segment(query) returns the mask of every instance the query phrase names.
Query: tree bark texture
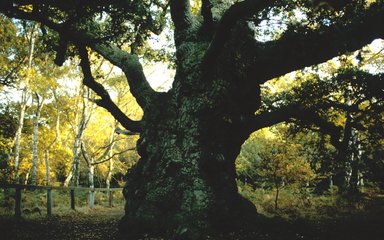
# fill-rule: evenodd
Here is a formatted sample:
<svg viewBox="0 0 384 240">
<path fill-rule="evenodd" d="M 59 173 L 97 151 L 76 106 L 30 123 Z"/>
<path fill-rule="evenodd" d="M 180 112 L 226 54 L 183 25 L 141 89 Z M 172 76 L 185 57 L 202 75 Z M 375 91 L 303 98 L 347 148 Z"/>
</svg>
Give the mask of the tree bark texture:
<svg viewBox="0 0 384 240">
<path fill-rule="evenodd" d="M 241 74 L 241 68 L 233 61 L 224 60 L 218 62 L 218 71 L 208 79 L 202 74 L 201 63 L 207 44 L 185 43 L 177 52 L 180 62 L 172 90 L 166 94 L 158 94 L 144 110 L 143 125 L 137 148 L 141 158 L 136 166 L 129 172 L 124 194 L 126 200 L 125 215 L 121 224 L 122 235 L 134 238 L 141 237 L 145 234 L 172 237 L 176 236 L 181 239 L 202 239 L 205 234 L 214 234 L 218 232 L 228 231 L 245 226 L 256 213 L 255 206 L 238 194 L 235 178 L 235 160 L 240 151 L 242 143 L 249 137 L 249 130 L 242 125 L 242 118 L 252 116 L 258 106 L 259 86 L 246 80 Z M 237 48 L 230 48 L 222 54 L 229 55 L 242 52 Z"/>
</svg>

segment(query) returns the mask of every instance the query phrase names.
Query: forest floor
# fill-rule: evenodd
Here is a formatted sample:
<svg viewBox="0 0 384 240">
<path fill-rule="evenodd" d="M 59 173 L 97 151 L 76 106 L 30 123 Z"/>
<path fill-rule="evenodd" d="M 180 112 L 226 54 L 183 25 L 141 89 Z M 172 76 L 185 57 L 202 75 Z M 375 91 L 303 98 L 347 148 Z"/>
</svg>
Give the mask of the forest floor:
<svg viewBox="0 0 384 240">
<path fill-rule="evenodd" d="M 0 216 L 0 239 L 9 240 L 100 240 L 116 239 L 118 224 L 124 212 L 122 207 L 116 208 L 107 208 L 96 208 L 93 210 L 85 211 L 81 210 L 79 211 L 69 210 L 66 214 L 54 215 L 50 217 L 44 216 L 45 213 L 40 214 L 36 213 L 31 214 L 18 219 L 12 216 Z"/>
<path fill-rule="evenodd" d="M 337 209 L 328 209 L 326 216 L 323 209 L 319 209 L 319 214 L 322 217 L 292 217 L 288 218 L 277 215 L 265 217 L 259 225 L 255 226 L 255 230 L 251 232 L 235 233 L 224 236 L 208 239 L 227 240 L 300 240 L 304 239 L 313 240 L 380 240 L 384 239 L 384 195 L 374 195 L 365 205 L 364 209 L 355 206 L 348 211 L 340 211 Z M 29 214 L 20 219 L 17 219 L 10 215 L 0 215 L 0 239 L 9 240 L 100 240 L 112 240 L 117 238 L 117 229 L 120 218 L 124 215 L 122 206 L 113 208 L 101 207 L 97 207 L 93 210 L 87 209 L 81 209 L 74 211 L 69 211 L 48 217 L 38 213 Z"/>
</svg>

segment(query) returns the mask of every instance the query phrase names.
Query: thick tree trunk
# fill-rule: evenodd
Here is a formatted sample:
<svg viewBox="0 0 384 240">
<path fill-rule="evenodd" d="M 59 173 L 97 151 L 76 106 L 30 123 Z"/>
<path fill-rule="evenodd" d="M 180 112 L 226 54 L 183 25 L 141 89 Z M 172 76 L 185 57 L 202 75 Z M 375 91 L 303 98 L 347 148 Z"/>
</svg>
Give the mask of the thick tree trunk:
<svg viewBox="0 0 384 240">
<path fill-rule="evenodd" d="M 217 132 L 213 138 L 213 132 L 205 128 L 206 122 L 202 120 L 184 118 L 177 121 L 168 119 L 166 123 L 158 123 L 142 136 L 138 144 L 139 153 L 142 157 L 136 167 L 130 171 L 124 194 L 126 201 L 125 209 L 126 213 L 121 223 L 122 234 L 131 237 L 141 237 L 145 234 L 156 236 L 165 236 L 170 239 L 174 237 L 182 239 L 203 239 L 204 234 L 213 234 L 217 232 L 229 231 L 241 226 L 246 222 L 250 223 L 247 218 L 256 212 L 255 207 L 238 194 L 235 178 L 235 158 L 240 149 L 241 144 L 229 146 L 227 137 L 219 136 L 227 131 Z M 173 124 L 188 125 L 190 127 L 172 128 Z"/>
<path fill-rule="evenodd" d="M 247 65 L 237 61 L 240 56 L 246 58 L 247 52 L 243 49 L 244 45 L 237 42 L 253 36 L 246 27 L 246 33 L 233 32 L 237 36 L 218 57 L 213 66 L 201 66 L 207 44 L 194 42 L 184 43 L 177 47 L 178 66 L 172 88 L 168 93 L 156 95 L 143 109 L 142 130 L 137 146 L 138 152 L 141 158 L 135 167 L 128 172 L 126 185 L 123 192 L 126 200 L 125 215 L 121 223 L 121 234 L 128 239 L 134 239 L 148 234 L 152 236 L 162 236 L 168 239 L 205 239 L 205 235 L 212 235 L 250 226 L 257 215 L 255 206 L 237 192 L 235 161 L 245 140 L 249 137 L 250 129 L 245 126 L 244 121 L 253 117 L 260 104 L 260 86 L 242 72 Z"/>
<path fill-rule="evenodd" d="M 136 147 L 141 158 L 135 167 L 130 170 L 124 192 L 126 203 L 125 210 L 126 214 L 122 220 L 120 230 L 125 239 L 135 239 L 146 234 L 153 236 L 164 236 L 168 239 L 204 239 L 205 235 L 235 230 L 250 224 L 256 215 L 256 207 L 238 193 L 236 182 L 235 160 L 239 153 L 243 142 L 249 137 L 248 133 L 241 127 L 241 111 L 247 104 L 240 107 L 235 101 L 243 96 L 228 96 L 232 87 L 227 85 L 224 81 L 217 80 L 200 89 L 201 85 L 192 83 L 188 86 L 180 86 L 174 85 L 174 89 L 166 95 L 160 95 L 146 111 L 143 120 L 143 131 Z M 212 90 L 204 93 L 203 88 Z M 251 110 L 249 115 L 253 114 L 255 110 Z"/>
</svg>

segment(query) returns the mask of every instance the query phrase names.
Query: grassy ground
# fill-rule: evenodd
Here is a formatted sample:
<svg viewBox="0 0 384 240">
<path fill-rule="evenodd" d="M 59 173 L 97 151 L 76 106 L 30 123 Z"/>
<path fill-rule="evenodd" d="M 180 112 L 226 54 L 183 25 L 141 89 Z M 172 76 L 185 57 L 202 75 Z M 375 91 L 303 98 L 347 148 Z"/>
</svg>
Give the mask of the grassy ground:
<svg viewBox="0 0 384 240">
<path fill-rule="evenodd" d="M 273 192 L 263 191 L 252 191 L 242 188 L 243 194 L 255 201 L 260 213 L 265 217 L 256 225 L 252 231 L 235 233 L 210 239 L 225 240 L 248 240 L 299 240 L 303 239 L 320 240 L 379 240 L 384 239 L 384 195 L 380 191 L 370 190 L 355 198 L 346 199 L 334 194 L 319 196 L 302 193 L 302 195 L 283 190 L 280 201 L 280 209 L 274 210 Z M 99 205 L 92 210 L 86 206 L 86 194 L 79 197 L 77 211 L 70 210 L 66 195 L 55 195 L 62 198 L 55 200 L 54 216 L 50 217 L 45 217 L 44 204 L 40 205 L 40 200 L 32 199 L 36 192 L 29 196 L 26 192 L 24 202 L 24 206 L 31 210 L 35 206 L 41 207 L 41 215 L 37 212 L 25 213 L 22 219 L 15 219 L 12 215 L 12 208 L 2 206 L 0 214 L 0 239 L 9 240 L 19 240 L 34 239 L 41 240 L 82 239 L 86 240 L 111 239 L 116 239 L 118 222 L 123 215 L 123 204 L 118 204 L 112 208 L 108 208 L 102 198 L 98 200 Z M 68 204 L 63 207 L 59 204 Z"/>
</svg>

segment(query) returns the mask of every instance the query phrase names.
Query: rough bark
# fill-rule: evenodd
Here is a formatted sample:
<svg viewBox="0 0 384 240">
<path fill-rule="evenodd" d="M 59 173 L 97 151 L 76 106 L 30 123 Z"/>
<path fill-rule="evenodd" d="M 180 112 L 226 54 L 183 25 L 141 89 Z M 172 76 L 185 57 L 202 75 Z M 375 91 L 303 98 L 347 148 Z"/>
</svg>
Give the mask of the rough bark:
<svg viewBox="0 0 384 240">
<path fill-rule="evenodd" d="M 249 130 L 241 124 L 243 116 L 252 116 L 259 103 L 257 99 L 253 102 L 245 102 L 245 98 L 254 96 L 259 90 L 258 85 L 248 83 L 236 69 L 236 64 L 232 61 L 218 61 L 220 66 L 214 77 L 206 81 L 202 74 L 201 65 L 207 43 L 182 43 L 177 52 L 179 63 L 173 88 L 166 94 L 159 95 L 147 109 L 142 121 L 142 130 L 137 148 L 141 158 L 136 166 L 129 172 L 124 194 L 126 200 L 125 215 L 121 223 L 121 234 L 128 239 L 135 239 L 147 234 L 151 236 L 166 236 L 166 238 L 195 239 L 203 239 L 205 235 L 234 230 L 252 223 L 256 210 L 252 204 L 239 195 L 235 179 L 235 160 L 240 151 L 241 145 L 249 137 Z M 231 50 L 225 53 L 231 55 L 236 53 Z"/>
<path fill-rule="evenodd" d="M 193 100 L 185 98 L 180 103 L 183 110 L 179 112 L 172 108 L 167 111 L 155 111 L 145 115 L 144 122 L 147 130 L 142 133 L 138 145 L 138 152 L 142 157 L 136 167 L 130 171 L 124 193 L 126 200 L 126 214 L 121 223 L 122 235 L 134 239 L 147 234 L 154 236 L 166 236 L 171 239 L 176 236 L 182 239 L 202 239 L 205 234 L 212 234 L 223 231 L 235 229 L 248 221 L 247 217 L 256 212 L 254 206 L 241 197 L 237 191 L 234 163 L 241 146 L 241 142 L 245 140 L 245 136 L 236 132 L 221 116 L 212 116 L 213 113 L 207 113 Z M 169 106 L 177 104 L 170 99 L 160 99 L 156 102 Z M 154 110 L 160 106 L 154 106 Z M 199 98 L 204 96 L 195 96 Z"/>
<path fill-rule="evenodd" d="M 296 44 L 303 48 L 297 51 L 314 55 L 314 60 L 290 61 L 278 65 L 267 62 L 269 57 L 276 58 L 269 50 L 288 52 L 291 45 L 284 42 L 270 43 L 264 50 L 259 43 L 258 53 L 251 56 L 249 51 L 255 43 L 252 32 L 243 21 L 236 22 L 231 30 L 224 29 L 230 35 L 225 42 L 214 48 L 205 41 L 191 40 L 194 35 L 194 23 L 186 14 L 175 30 L 176 55 L 178 64 L 173 88 L 166 94 L 155 97 L 151 105 L 146 108 L 142 123 L 142 130 L 137 148 L 141 158 L 136 166 L 129 172 L 124 194 L 126 200 L 125 215 L 121 223 L 121 234 L 128 239 L 142 237 L 146 234 L 181 239 L 202 239 L 207 235 L 243 228 L 252 223 L 256 213 L 255 207 L 238 194 L 235 179 L 235 160 L 242 144 L 248 137 L 251 132 L 271 124 L 287 120 L 291 117 L 310 117 L 335 137 L 335 142 L 340 136 L 340 129 L 331 125 L 326 121 L 318 121 L 316 114 L 300 113 L 287 111 L 268 115 L 254 115 L 260 104 L 260 93 L 259 84 L 277 74 L 321 62 L 336 54 L 335 48 L 339 51 L 347 51 L 358 46 L 354 43 L 350 45 L 336 46 L 325 53 L 313 47 L 314 36 L 320 40 L 316 44 L 326 44 L 323 35 L 296 36 Z M 207 66 L 203 63 L 212 63 L 209 52 L 215 50 L 214 58 L 215 64 Z M 328 29 L 325 35 L 332 36 L 340 30 Z M 359 47 L 369 42 L 368 37 L 359 41 Z M 178 21 L 178 15 L 174 14 L 174 21 Z M 353 32 L 361 28 L 360 24 L 355 30 L 352 26 Z M 248 71 L 252 68 L 260 72 Z M 207 75 L 206 67 L 210 68 Z"/>
</svg>

